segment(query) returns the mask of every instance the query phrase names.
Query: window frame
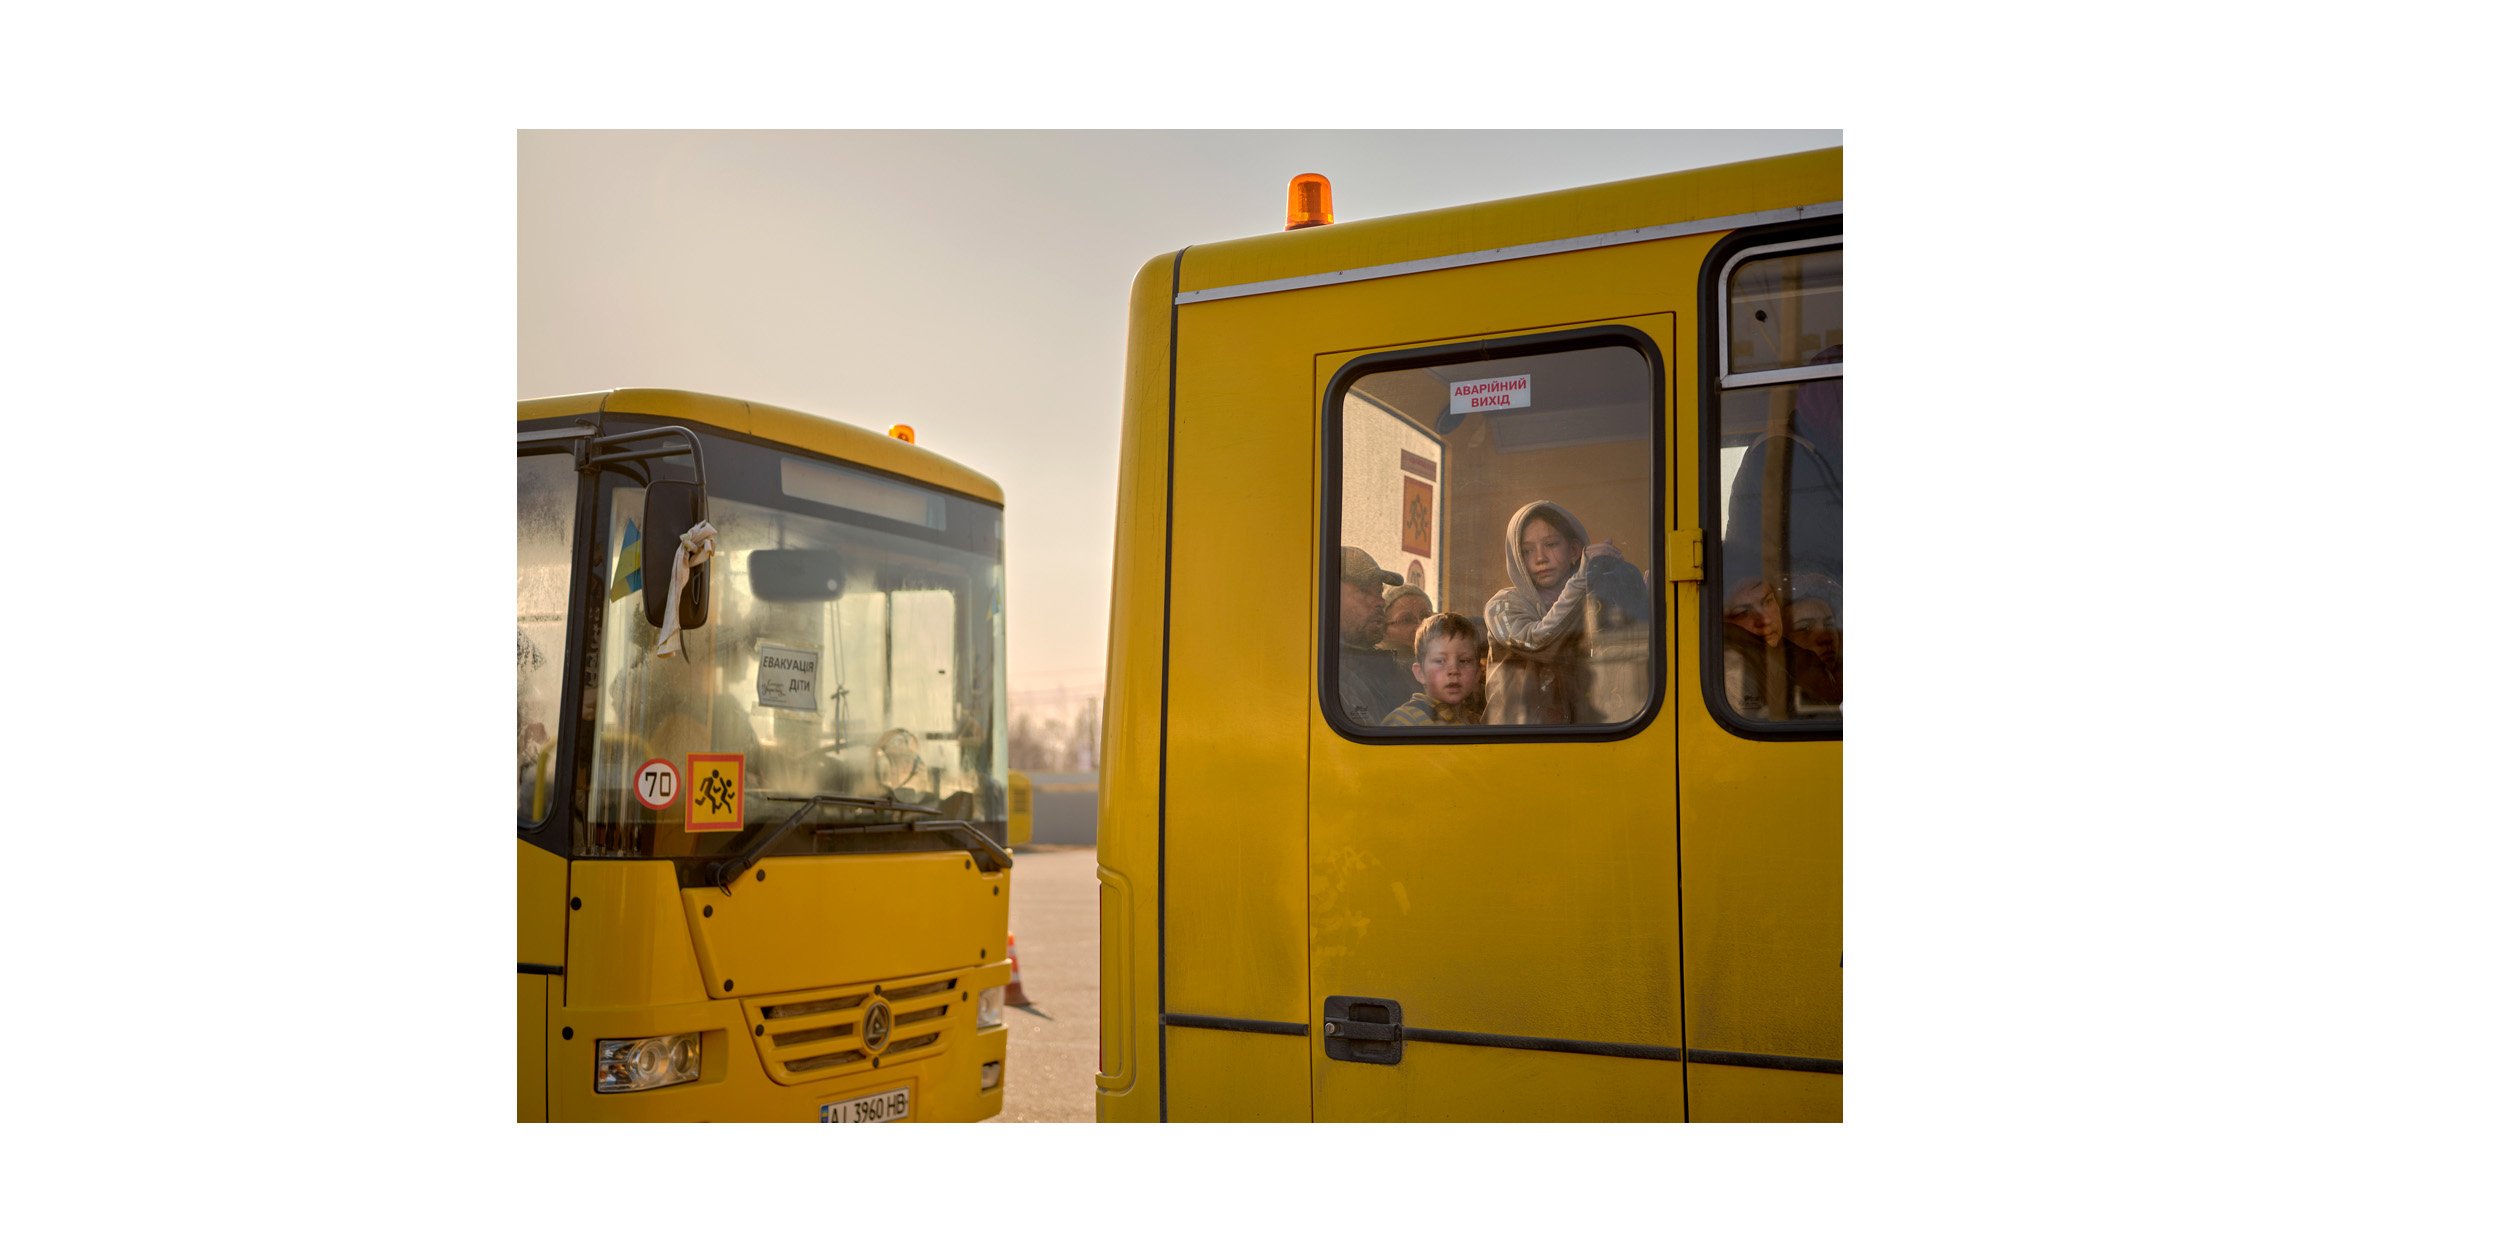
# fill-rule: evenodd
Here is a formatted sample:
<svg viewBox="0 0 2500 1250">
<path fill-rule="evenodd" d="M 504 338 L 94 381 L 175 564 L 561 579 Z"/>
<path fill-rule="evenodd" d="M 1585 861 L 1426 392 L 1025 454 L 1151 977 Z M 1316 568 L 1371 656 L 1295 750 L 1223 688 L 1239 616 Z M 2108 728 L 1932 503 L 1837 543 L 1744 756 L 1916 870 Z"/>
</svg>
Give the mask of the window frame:
<svg viewBox="0 0 2500 1250">
<path fill-rule="evenodd" d="M 1361 355 L 1339 367 L 1322 393 L 1319 434 L 1320 507 L 1315 558 L 1314 692 L 1324 720 L 1339 737 L 1356 744 L 1398 746 L 1569 741 L 1610 742 L 1634 737 L 1656 720 L 1665 703 L 1671 583 L 1653 566 L 1650 579 L 1649 687 L 1643 709 L 1629 720 L 1603 725 L 1483 725 L 1454 729 L 1366 726 L 1353 723 L 1339 708 L 1338 630 L 1341 556 L 1344 400 L 1356 382 L 1369 375 L 1445 364 L 1498 361 L 1610 346 L 1631 347 L 1648 365 L 1651 495 L 1648 533 L 1652 566 L 1662 565 L 1667 549 L 1667 372 L 1665 355 L 1651 336 L 1634 326 L 1610 323 L 1566 330 L 1475 339 Z"/>
<path fill-rule="evenodd" d="M 1731 233 L 1710 250 L 1701 268 L 1697 292 L 1700 305 L 1699 331 L 1713 368 L 1700 389 L 1698 445 L 1699 515 L 1705 552 L 1699 628 L 1700 655 L 1694 667 L 1706 710 L 1720 727 L 1740 738 L 1765 742 L 1840 741 L 1845 719 L 1787 722 L 1755 720 L 1740 715 L 1727 699 L 1724 674 L 1724 595 L 1727 590 L 1722 535 L 1727 520 L 1721 513 L 1720 439 L 1724 393 L 1843 377 L 1844 363 L 1731 373 L 1728 367 L 1727 302 L 1729 277 L 1743 262 L 1771 255 L 1846 249 L 1842 218 L 1836 215 L 1807 223 Z"/>
<path fill-rule="evenodd" d="M 583 537 L 594 518 L 595 495 L 591 476 L 578 472 L 579 443 L 555 437 L 519 444 L 515 463 L 532 456 L 562 456 L 575 467 L 575 507 L 570 590 L 553 731 L 551 789 L 546 812 L 538 822 L 516 821 L 517 839 L 568 859 L 572 857 L 572 829 L 575 818 L 572 772 L 582 719 L 578 712 L 588 631 L 585 621 L 593 555 Z M 521 437 L 573 430 L 595 434 L 601 415 L 593 411 L 517 423 Z"/>
</svg>

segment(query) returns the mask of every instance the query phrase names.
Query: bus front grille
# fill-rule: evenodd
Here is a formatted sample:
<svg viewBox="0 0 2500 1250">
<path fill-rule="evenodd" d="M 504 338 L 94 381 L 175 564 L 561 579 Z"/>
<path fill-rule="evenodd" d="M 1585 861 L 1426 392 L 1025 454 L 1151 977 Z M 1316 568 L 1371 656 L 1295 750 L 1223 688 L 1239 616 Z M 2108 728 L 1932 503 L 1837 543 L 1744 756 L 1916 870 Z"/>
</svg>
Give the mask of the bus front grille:
<svg viewBox="0 0 2500 1250">
<path fill-rule="evenodd" d="M 945 1026 L 955 1008 L 969 1006 L 954 975 L 874 985 L 838 987 L 751 999 L 744 1006 L 765 1070 L 776 1083 L 791 1084 L 824 1079 L 908 1059 L 919 1060 L 945 1051 Z M 871 1000 L 880 998 L 889 1006 L 890 1024 L 881 1052 L 872 1055 L 863 1032 Z"/>
</svg>

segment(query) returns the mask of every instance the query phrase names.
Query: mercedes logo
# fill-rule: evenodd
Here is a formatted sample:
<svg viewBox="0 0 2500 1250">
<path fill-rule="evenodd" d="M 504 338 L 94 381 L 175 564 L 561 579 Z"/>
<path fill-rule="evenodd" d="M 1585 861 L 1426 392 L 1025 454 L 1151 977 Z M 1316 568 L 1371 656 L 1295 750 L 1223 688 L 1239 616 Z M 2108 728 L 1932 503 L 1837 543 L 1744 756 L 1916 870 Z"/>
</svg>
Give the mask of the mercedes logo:
<svg viewBox="0 0 2500 1250">
<path fill-rule="evenodd" d="M 892 1022 L 890 1009 L 887 1003 L 880 999 L 871 1001 L 864 1018 L 862 1035 L 865 1048 L 872 1054 L 881 1052 L 887 1043 Z"/>
</svg>

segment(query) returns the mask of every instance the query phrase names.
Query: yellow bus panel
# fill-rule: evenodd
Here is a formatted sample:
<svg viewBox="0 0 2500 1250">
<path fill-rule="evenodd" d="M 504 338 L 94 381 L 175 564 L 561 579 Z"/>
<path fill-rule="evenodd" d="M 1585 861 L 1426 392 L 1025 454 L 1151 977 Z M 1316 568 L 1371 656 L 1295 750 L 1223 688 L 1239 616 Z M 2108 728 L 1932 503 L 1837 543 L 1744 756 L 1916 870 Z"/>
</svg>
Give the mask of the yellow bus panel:
<svg viewBox="0 0 2500 1250">
<path fill-rule="evenodd" d="M 524 973 L 519 975 L 516 1015 L 520 1061 L 516 1079 L 517 1120 L 523 1123 L 545 1121 L 548 1115 L 545 1057 L 548 1013 L 547 1002 L 552 978 L 547 975 Z"/>
<path fill-rule="evenodd" d="M 1097 1118 L 1104 1121 L 1156 1120 L 1160 1115 L 1161 906 L 1159 856 L 1163 705 L 1161 689 L 1168 445 L 1169 320 L 1174 257 L 1147 262 L 1132 283 L 1117 494 L 1096 852 L 1102 881 L 1102 1070 L 1098 1073 Z"/>
<path fill-rule="evenodd" d="M 1004 959 L 1004 953 L 988 935 L 1005 931 L 1007 904 L 1004 872 L 980 872 L 969 854 L 768 858 L 747 871 L 726 894 L 712 887 L 682 890 L 681 904 L 707 992 L 715 997 L 768 995 L 879 978 L 902 977 Z M 793 932 L 793 917 L 804 918 L 805 933 Z"/>
<path fill-rule="evenodd" d="M 1841 154 L 1834 150 L 1195 247 L 1148 263 L 1132 285 L 1102 791 L 1103 1119 L 1836 1120 L 1840 1115 L 1840 747 L 1836 727 L 1730 726 L 1711 700 L 1736 687 L 1740 650 L 1704 655 L 1730 576 L 1693 558 L 1719 509 L 1704 484 L 1732 468 L 1759 424 L 1705 447 L 1719 391 L 1720 297 L 1703 284 L 1738 246 L 1808 239 L 1828 220 L 1831 283 L 1812 297 L 1837 302 Z M 1439 538 L 1389 537 L 1377 565 L 1432 577 L 1435 610 L 1474 613 L 1506 582 L 1498 523 L 1537 489 L 1571 490 L 1573 466 L 1612 457 L 1579 500 L 1642 569 L 1659 695 L 1615 730 L 1547 740 L 1488 727 L 1473 740 L 1401 740 L 1334 724 L 1319 678 L 1333 666 L 1340 545 L 1336 385 L 1349 369 L 1417 372 L 1399 412 L 1363 402 L 1413 429 L 1407 500 L 1440 523 Z M 1433 406 L 1430 369 L 1566 353 L 1593 342 L 1631 347 L 1650 363 L 1648 432 L 1622 433 L 1629 398 L 1607 399 L 1605 437 L 1507 430 L 1501 481 L 1452 459 L 1451 437 L 1496 446 L 1484 419 Z M 1548 412 L 1574 411 L 1566 374 L 1545 378 Z M 1827 355 L 1796 374 L 1838 381 L 1836 318 Z"/>
<path fill-rule="evenodd" d="M 1168 1062 L 1174 1075 L 1169 1119 L 1188 1122 L 1271 1122 L 1308 1120 L 1308 1049 L 1304 1038 L 1198 1029 L 1170 1030 Z M 1145 1107 L 1146 1118 L 1153 1119 L 1153 1107 Z"/>
<path fill-rule="evenodd" d="M 1842 1118 L 1842 1082 L 1839 1075 L 1696 1063 L 1689 1067 L 1692 1098 L 1697 1105 L 1717 1109 L 1714 1119 L 1754 1122 L 1839 1122 Z"/>
<path fill-rule="evenodd" d="M 1332 1118 L 1365 1121 L 1521 1122 L 1645 1122 L 1678 1118 L 1683 1098 L 1683 1064 L 1582 1054 L 1542 1054 L 1517 1049 L 1456 1045 L 1411 1045 L 1398 1066 L 1322 1063 L 1311 1067 L 1317 1098 L 1335 1109 Z"/>
<path fill-rule="evenodd" d="M 569 863 L 562 857 L 526 842 L 519 842 L 516 874 L 518 907 L 517 926 L 519 963 L 560 968 L 565 958 L 566 885 Z"/>
<path fill-rule="evenodd" d="M 566 967 L 566 1005 L 577 1008 L 697 1002 L 708 997 L 703 975 L 696 962 L 673 864 L 668 861 L 582 860 L 572 863 L 572 897 L 580 903 L 569 910 L 571 956 Z"/>
<path fill-rule="evenodd" d="M 1004 501 L 1001 490 L 993 480 L 950 459 L 889 436 L 795 410 L 697 392 L 655 388 L 624 388 L 615 390 L 519 401 L 519 421 L 605 412 L 677 419 L 783 443 L 996 503 Z"/>
</svg>

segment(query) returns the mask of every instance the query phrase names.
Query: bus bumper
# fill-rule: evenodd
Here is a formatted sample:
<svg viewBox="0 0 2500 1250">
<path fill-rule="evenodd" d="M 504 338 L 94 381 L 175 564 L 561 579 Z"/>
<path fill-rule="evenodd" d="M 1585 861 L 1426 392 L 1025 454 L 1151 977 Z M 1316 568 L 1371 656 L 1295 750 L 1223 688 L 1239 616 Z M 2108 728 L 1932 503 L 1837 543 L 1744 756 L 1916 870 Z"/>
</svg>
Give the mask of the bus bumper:
<svg viewBox="0 0 2500 1250">
<path fill-rule="evenodd" d="M 957 982 L 962 987 L 934 1044 L 848 1063 L 816 1075 L 780 1071 L 765 1058 L 766 1039 L 756 1000 L 727 999 L 650 1008 L 568 1009 L 561 1006 L 560 978 L 546 1014 L 546 1089 L 549 1120 L 585 1122 L 851 1122 L 853 1101 L 905 1090 L 909 1121 L 966 1122 L 994 1117 L 1003 1109 L 1007 1027 L 978 1027 L 974 1006 L 983 988 L 1005 985 L 1009 968 L 1003 963 L 965 971 Z M 702 1056 L 698 1080 L 656 1089 L 604 1094 L 595 1090 L 595 1061 L 600 1039 L 655 1037 L 698 1033 Z M 988 1089 L 982 1088 L 985 1066 L 994 1064 L 995 1081 Z"/>
</svg>

